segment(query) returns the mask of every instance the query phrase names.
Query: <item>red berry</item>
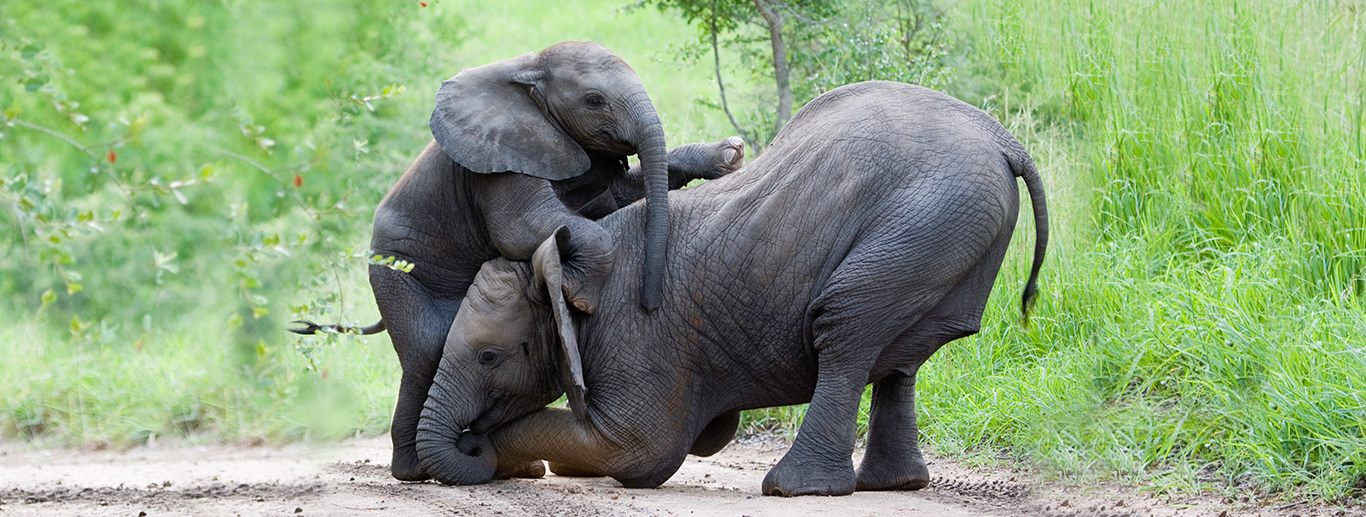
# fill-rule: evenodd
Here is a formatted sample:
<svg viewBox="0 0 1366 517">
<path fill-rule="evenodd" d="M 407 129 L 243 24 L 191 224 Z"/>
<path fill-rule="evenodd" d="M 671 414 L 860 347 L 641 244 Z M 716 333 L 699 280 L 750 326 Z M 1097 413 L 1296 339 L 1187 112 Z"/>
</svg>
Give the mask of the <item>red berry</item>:
<svg viewBox="0 0 1366 517">
<path fill-rule="evenodd" d="M 112 150 L 110 150 L 107 155 L 107 160 L 108 158 L 109 163 L 114 164 L 117 158 L 116 152 Z"/>
<path fill-rule="evenodd" d="M 423 8 L 427 7 L 427 2 L 423 1 L 425 2 L 420 2 L 420 6 Z"/>
<path fill-rule="evenodd" d="M 300 174 L 296 174 L 293 179 L 293 184 L 296 188 L 300 188 L 303 183 L 303 179 Z"/>
</svg>

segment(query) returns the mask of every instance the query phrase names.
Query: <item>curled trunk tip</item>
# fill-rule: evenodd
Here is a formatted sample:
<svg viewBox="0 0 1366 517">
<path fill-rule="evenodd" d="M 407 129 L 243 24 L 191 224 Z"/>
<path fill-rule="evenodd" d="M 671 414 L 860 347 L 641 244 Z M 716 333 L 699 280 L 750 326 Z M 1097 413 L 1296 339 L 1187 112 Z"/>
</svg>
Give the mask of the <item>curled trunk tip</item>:
<svg viewBox="0 0 1366 517">
<path fill-rule="evenodd" d="M 491 441 L 486 436 L 469 432 L 462 433 L 452 439 L 447 433 L 434 430 L 420 424 L 418 432 L 417 445 L 420 467 L 430 476 L 443 484 L 450 485 L 463 485 L 482 484 L 493 479 L 497 465 L 496 455 Z"/>
<path fill-rule="evenodd" d="M 447 390 L 453 381 L 446 373 L 446 361 L 444 357 L 421 413 L 417 428 L 415 444 L 420 468 L 433 479 L 448 485 L 466 485 L 486 483 L 494 477 L 497 464 L 496 454 L 491 441 L 486 436 L 463 430 L 472 420 L 477 409 L 468 407 L 456 408 L 465 410 L 452 414 L 444 401 L 465 399 L 454 395 Z"/>
</svg>

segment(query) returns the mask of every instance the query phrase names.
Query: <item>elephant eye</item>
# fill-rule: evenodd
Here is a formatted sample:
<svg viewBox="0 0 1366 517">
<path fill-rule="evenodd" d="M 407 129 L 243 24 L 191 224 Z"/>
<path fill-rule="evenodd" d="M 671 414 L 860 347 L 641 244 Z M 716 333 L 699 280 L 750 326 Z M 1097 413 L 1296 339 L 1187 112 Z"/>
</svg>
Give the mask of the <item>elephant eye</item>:
<svg viewBox="0 0 1366 517">
<path fill-rule="evenodd" d="M 598 109 L 602 109 L 608 107 L 608 103 L 602 96 L 595 94 L 590 94 L 585 100 L 586 104 L 591 108 Z"/>
<path fill-rule="evenodd" d="M 498 358 L 498 354 L 491 350 L 486 350 L 481 352 L 478 359 L 480 364 L 486 366 L 491 366 L 496 362 Z"/>
</svg>

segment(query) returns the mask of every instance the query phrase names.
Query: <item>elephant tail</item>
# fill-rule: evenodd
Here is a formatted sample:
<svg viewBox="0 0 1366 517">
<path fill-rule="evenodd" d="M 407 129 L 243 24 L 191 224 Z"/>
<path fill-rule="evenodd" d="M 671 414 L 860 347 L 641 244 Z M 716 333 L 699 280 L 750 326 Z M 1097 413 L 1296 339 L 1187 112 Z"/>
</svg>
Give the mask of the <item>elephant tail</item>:
<svg viewBox="0 0 1366 517">
<path fill-rule="evenodd" d="M 1030 313 L 1037 296 L 1037 280 L 1046 252 L 1049 231 L 1046 201 L 1042 181 L 1033 161 L 1018 142 L 1011 138 L 1011 145 L 1006 146 L 1004 153 L 1014 175 L 1023 179 L 1030 196 L 1036 230 L 1036 243 L 1032 265 L 1028 280 L 1022 295 L 1022 325 L 1028 327 Z"/>
<path fill-rule="evenodd" d="M 365 327 L 349 326 L 338 324 L 326 324 L 320 325 L 312 322 L 299 320 L 290 322 L 305 325 L 301 328 L 291 328 L 287 330 L 294 333 L 304 335 L 309 335 L 321 333 L 333 333 L 357 335 L 370 335 L 384 332 L 387 328 L 384 320 L 382 319 L 373 324 Z"/>
</svg>

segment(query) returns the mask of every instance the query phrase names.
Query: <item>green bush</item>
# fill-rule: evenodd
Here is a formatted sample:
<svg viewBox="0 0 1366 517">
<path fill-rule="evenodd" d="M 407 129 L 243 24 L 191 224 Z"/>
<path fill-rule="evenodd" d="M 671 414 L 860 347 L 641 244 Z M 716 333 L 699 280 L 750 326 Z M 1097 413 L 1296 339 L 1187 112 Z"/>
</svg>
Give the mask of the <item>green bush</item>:
<svg viewBox="0 0 1366 517">
<path fill-rule="evenodd" d="M 346 351 L 323 352 L 337 337 L 294 339 L 283 333 L 286 322 L 300 315 L 349 320 L 375 317 L 363 284 L 366 232 L 373 207 L 430 137 L 425 124 L 432 92 L 451 67 L 444 60 L 466 32 L 458 19 L 405 3 L 260 3 L 20 1 L 7 3 L 0 15 L 0 95 L 7 114 L 0 142 L 0 220 L 17 231 L 4 231 L 0 307 L 20 317 L 4 340 L 5 385 L 16 388 L 0 398 L 0 433 L 73 442 L 138 440 L 151 433 L 205 434 L 224 438 L 301 436 L 308 427 L 304 409 L 347 393 L 342 409 L 370 408 L 332 431 L 382 431 L 397 375 L 388 351 L 358 365 L 351 362 L 369 354 L 367 344 L 349 341 Z M 334 363 L 315 361 L 338 353 L 345 358 Z M 349 306 L 361 308 L 359 315 L 337 313 Z"/>
</svg>

